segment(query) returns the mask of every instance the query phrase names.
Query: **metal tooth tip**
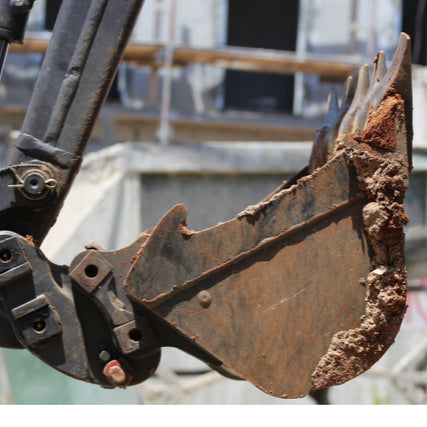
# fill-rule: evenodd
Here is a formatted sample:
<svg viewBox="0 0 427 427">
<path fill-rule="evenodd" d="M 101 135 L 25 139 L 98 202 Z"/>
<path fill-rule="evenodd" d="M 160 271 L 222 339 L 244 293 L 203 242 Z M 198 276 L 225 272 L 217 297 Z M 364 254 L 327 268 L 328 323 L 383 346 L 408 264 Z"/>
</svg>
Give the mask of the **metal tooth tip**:
<svg viewBox="0 0 427 427">
<path fill-rule="evenodd" d="M 375 109 L 378 107 L 390 87 L 394 86 L 397 91 L 402 95 L 408 92 L 408 81 L 406 77 L 411 74 L 410 40 L 410 37 L 404 33 L 400 34 L 398 45 L 393 60 L 381 85 L 372 97 L 371 107 Z M 410 104 L 411 102 L 410 97 L 404 100 Z M 410 86 L 410 79 L 409 81 L 409 88 Z"/>
<path fill-rule="evenodd" d="M 344 89 L 344 93 L 341 104 L 341 108 L 343 108 L 347 109 L 352 101 L 354 94 L 354 80 L 352 76 L 348 76 L 345 82 Z"/>
<path fill-rule="evenodd" d="M 357 82 L 357 86 L 356 93 L 361 93 L 365 94 L 368 90 L 371 84 L 369 80 L 369 68 L 368 64 L 366 64 L 361 66 L 360 68 L 359 75 L 359 79 Z"/>
<path fill-rule="evenodd" d="M 328 110 L 330 111 L 334 111 L 338 110 L 338 103 L 337 94 L 335 88 L 332 88 L 329 93 L 328 98 Z"/>
<path fill-rule="evenodd" d="M 405 48 L 409 47 L 410 43 L 410 36 L 407 34 L 403 32 L 401 32 L 399 38 L 398 47 L 401 48 L 399 47 Z"/>
<path fill-rule="evenodd" d="M 368 91 L 370 86 L 369 71 L 369 66 L 365 63 L 360 69 L 359 73 L 357 86 L 356 90 L 355 99 L 360 99 L 360 98 L 365 96 Z"/>
<path fill-rule="evenodd" d="M 345 82 L 344 89 L 344 96 L 349 96 L 350 94 L 351 91 L 352 93 L 354 86 L 354 79 L 352 76 L 348 76 Z"/>
<path fill-rule="evenodd" d="M 379 51 L 376 56 L 376 57 L 373 62 L 374 62 L 375 66 L 373 78 L 374 83 L 379 81 L 383 79 L 387 72 L 386 59 L 386 57 L 384 51 Z"/>
<path fill-rule="evenodd" d="M 362 105 L 355 115 L 353 123 L 353 133 L 357 135 L 360 135 L 365 127 L 369 111 L 368 110 L 369 104 L 365 103 L 366 104 Z"/>
<path fill-rule="evenodd" d="M 397 66 L 402 64 L 405 60 L 410 61 L 410 37 L 405 33 L 401 33 L 399 39 L 395 54 L 390 69 L 392 70 L 396 68 Z"/>
</svg>

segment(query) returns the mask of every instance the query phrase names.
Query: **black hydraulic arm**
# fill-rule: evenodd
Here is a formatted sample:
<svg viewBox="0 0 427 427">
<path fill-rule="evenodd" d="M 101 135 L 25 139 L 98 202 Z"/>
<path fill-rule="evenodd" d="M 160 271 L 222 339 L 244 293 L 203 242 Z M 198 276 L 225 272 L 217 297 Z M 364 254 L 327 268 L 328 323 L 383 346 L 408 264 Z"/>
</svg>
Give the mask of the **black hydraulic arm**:
<svg viewBox="0 0 427 427">
<path fill-rule="evenodd" d="M 144 0 L 65 0 L 61 8 L 33 95 L 20 133 L 9 161 L 9 169 L 2 174 L 7 183 L 2 186 L 2 200 L 0 208 L 0 220 L 2 227 L 24 236 L 29 235 L 40 244 L 57 217 L 60 208 L 81 163 L 81 159 L 98 112 L 107 94 L 142 4 Z"/>
<path fill-rule="evenodd" d="M 9 160 L 9 166 L 0 170 L 0 221 L 2 230 L 9 230 L 40 244 L 54 222 L 80 165 L 82 156 L 98 112 L 108 91 L 142 4 L 144 0 L 64 0 L 50 42 L 20 134 Z M 9 43 L 22 43 L 29 12 L 33 4 L 33 0 L 0 0 L 0 42 L 2 46 L 2 55 L 5 56 Z M 4 310 L 4 302 L 0 302 L 0 326 L 1 330 L 0 345 L 7 347 L 20 347 Z"/>
</svg>

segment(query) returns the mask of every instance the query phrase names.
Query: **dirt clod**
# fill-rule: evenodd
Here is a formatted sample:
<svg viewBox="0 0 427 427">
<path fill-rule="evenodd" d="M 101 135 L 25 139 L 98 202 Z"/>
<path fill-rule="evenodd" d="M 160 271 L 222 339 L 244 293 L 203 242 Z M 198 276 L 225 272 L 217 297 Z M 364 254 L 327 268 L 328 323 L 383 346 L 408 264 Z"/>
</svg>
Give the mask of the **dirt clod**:
<svg viewBox="0 0 427 427">
<path fill-rule="evenodd" d="M 402 97 L 391 88 L 385 97 L 385 98 L 377 110 L 374 110 L 369 113 L 367 125 L 361 136 L 354 136 L 354 139 L 359 142 L 366 142 L 371 146 L 378 149 L 382 149 L 391 152 L 396 152 L 397 148 L 397 131 L 400 123 L 404 121 L 404 103 Z"/>
<path fill-rule="evenodd" d="M 403 103 L 399 95 L 392 94 L 377 111 L 371 113 L 368 125 L 362 135 L 358 137 L 347 135 L 349 161 L 355 167 L 360 184 L 360 188 L 366 195 L 368 201 L 363 211 L 363 220 L 370 244 L 374 252 L 371 272 L 366 279 L 366 310 L 359 327 L 339 332 L 334 336 L 327 352 L 321 359 L 312 376 L 313 389 L 320 389 L 344 383 L 370 368 L 392 344 L 401 324 L 406 308 L 406 270 L 404 252 L 404 237 L 403 226 L 409 221 L 404 211 L 403 199 L 407 186 L 407 174 L 408 166 L 402 158 L 382 151 L 396 152 L 399 135 L 405 134 L 404 130 Z"/>
</svg>

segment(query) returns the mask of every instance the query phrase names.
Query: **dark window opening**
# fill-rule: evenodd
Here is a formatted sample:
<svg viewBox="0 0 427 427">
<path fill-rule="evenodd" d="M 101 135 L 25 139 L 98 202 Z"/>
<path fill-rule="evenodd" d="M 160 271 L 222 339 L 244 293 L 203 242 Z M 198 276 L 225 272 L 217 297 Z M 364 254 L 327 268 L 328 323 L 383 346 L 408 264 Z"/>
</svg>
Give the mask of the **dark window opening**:
<svg viewBox="0 0 427 427">
<path fill-rule="evenodd" d="M 228 27 L 227 44 L 233 46 L 296 51 L 299 1 L 267 0 L 229 0 Z M 225 94 L 224 105 L 226 109 L 233 109 L 263 112 L 292 112 L 294 87 L 294 76 L 227 70 L 225 81 Z"/>
<path fill-rule="evenodd" d="M 402 30 L 411 36 L 412 62 L 421 65 L 427 65 L 427 0 L 406 0 L 402 2 Z"/>
</svg>

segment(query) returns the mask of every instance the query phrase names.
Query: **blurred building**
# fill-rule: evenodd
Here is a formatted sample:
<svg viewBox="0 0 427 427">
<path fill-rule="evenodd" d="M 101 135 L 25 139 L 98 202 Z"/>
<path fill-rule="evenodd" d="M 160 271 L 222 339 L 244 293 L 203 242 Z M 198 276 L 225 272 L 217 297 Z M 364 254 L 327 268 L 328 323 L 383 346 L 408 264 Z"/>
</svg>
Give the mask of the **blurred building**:
<svg viewBox="0 0 427 427">
<path fill-rule="evenodd" d="M 425 376 L 427 349 L 427 266 L 426 225 L 427 131 L 424 118 L 427 103 L 426 36 L 426 0 L 294 0 L 147 0 L 106 104 L 100 115 L 88 149 L 90 153 L 55 226 L 44 243 L 43 250 L 55 262 L 68 264 L 88 241 L 97 241 L 107 249 L 116 249 L 132 242 L 141 231 L 155 225 L 162 215 L 176 203 L 186 202 L 189 212 L 189 225 L 195 229 L 202 229 L 231 218 L 248 205 L 255 204 L 285 179 L 296 173 L 307 164 L 313 138 L 325 112 L 328 92 L 333 86 L 341 96 L 346 75 L 357 73 L 358 66 L 373 59 L 377 50 L 384 50 L 391 61 L 401 30 L 413 36 L 414 64 L 414 89 L 415 167 L 407 200 L 407 210 L 411 220 L 408 230 L 407 255 L 410 290 L 408 313 L 397 342 L 381 361 L 360 378 L 329 391 L 331 403 L 425 403 L 425 381 L 418 384 L 413 378 Z M 202 363 L 172 349 L 165 349 L 158 376 L 137 387 L 126 390 L 108 391 L 64 377 L 43 365 L 27 352 L 4 350 L 0 379 L 17 403 L 248 403 L 303 404 L 315 403 L 311 396 L 297 401 L 284 401 L 267 396 L 248 383 L 222 379 L 208 371 Z M 0 152 L 4 162 L 15 131 L 20 128 L 54 22 L 60 1 L 37 0 L 29 26 L 28 43 L 11 51 L 0 86 L 1 136 Z"/>
</svg>

